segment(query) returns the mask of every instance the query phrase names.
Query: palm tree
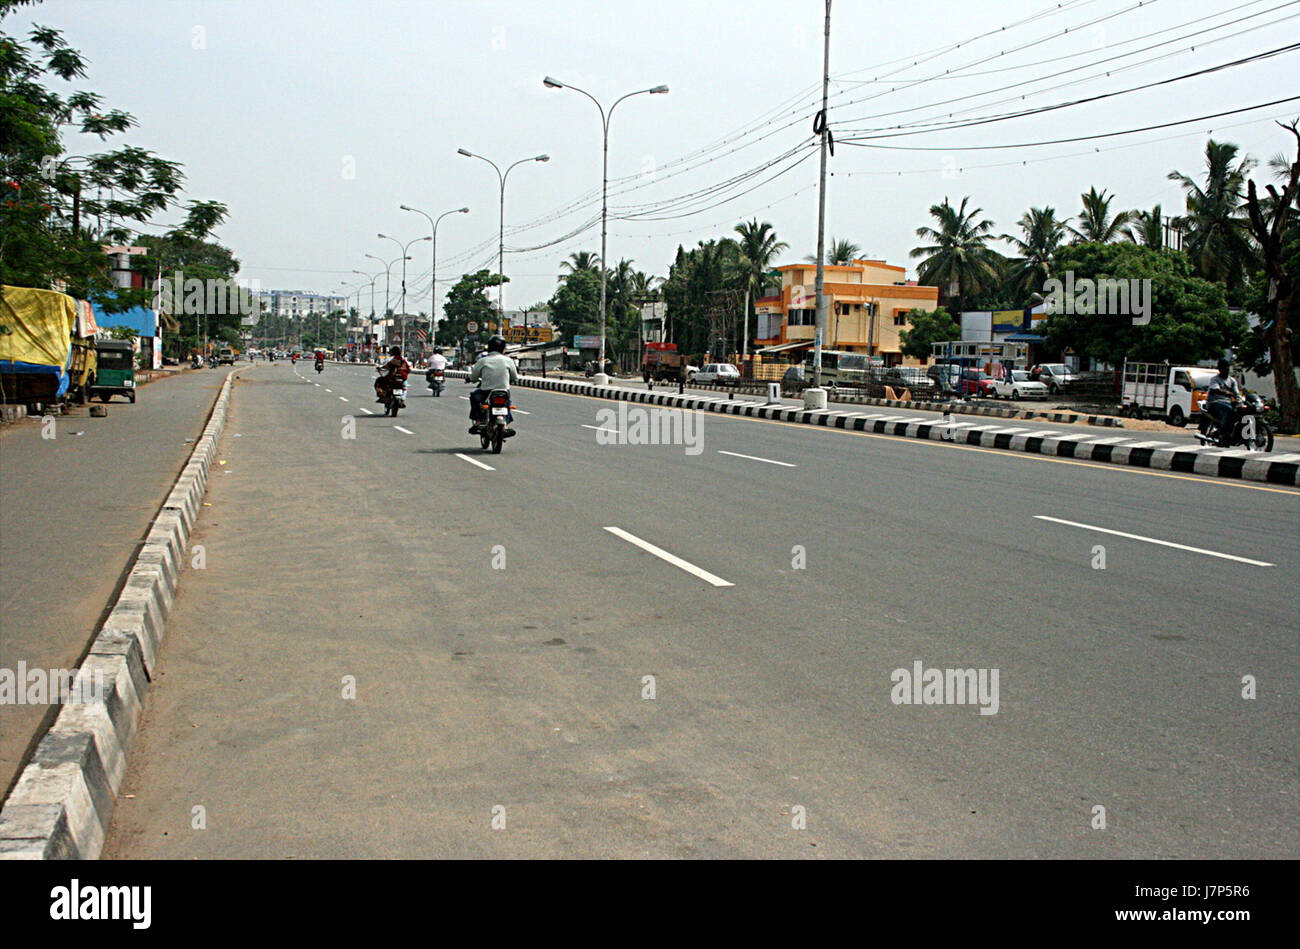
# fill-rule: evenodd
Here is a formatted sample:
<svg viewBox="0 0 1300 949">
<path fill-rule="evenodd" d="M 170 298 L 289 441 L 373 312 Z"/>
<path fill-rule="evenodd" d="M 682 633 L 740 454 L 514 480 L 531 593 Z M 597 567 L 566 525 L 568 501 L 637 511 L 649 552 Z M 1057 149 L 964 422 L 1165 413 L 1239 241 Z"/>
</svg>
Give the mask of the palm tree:
<svg viewBox="0 0 1300 949">
<path fill-rule="evenodd" d="M 1069 219 L 1057 220 L 1053 206 L 1044 208 L 1031 207 L 1017 222 L 1024 238 L 1004 234 L 1001 239 L 1011 244 L 1018 254 L 1017 258 L 1011 261 L 1008 273 L 1008 283 L 1015 294 L 1023 299 L 1036 292 L 1041 293 L 1050 276 L 1055 255 L 1063 243 Z"/>
<path fill-rule="evenodd" d="M 1070 232 L 1078 242 L 1087 242 L 1110 243 L 1125 235 L 1127 226 L 1133 221 L 1134 211 L 1121 211 L 1112 216 L 1109 208 L 1115 196 L 1107 196 L 1104 188 L 1100 193 L 1094 186 L 1086 193 L 1081 195 L 1082 203 L 1082 211 L 1079 217 L 1079 228 L 1069 227 Z"/>
<path fill-rule="evenodd" d="M 843 240 L 832 238 L 831 244 L 827 251 L 826 265 L 850 265 L 861 253 L 861 246 L 847 239 Z M 808 262 L 817 263 L 817 256 L 813 254 L 804 258 Z"/>
<path fill-rule="evenodd" d="M 598 254 L 586 251 L 579 251 L 571 254 L 569 258 L 561 263 L 561 267 L 571 274 L 582 272 L 597 272 L 601 262 Z M 559 279 L 563 279 L 563 275 Z"/>
<path fill-rule="evenodd" d="M 1165 245 L 1162 206 L 1158 204 L 1149 211 L 1135 211 L 1133 218 L 1134 224 L 1126 231 L 1126 236 L 1135 243 L 1158 250 L 1163 249 Z"/>
<path fill-rule="evenodd" d="M 998 262 L 1001 256 L 986 245 L 995 223 L 988 219 L 976 220 L 983 210 L 978 207 L 967 211 L 968 196 L 963 198 L 960 207 L 954 208 L 945 197 L 942 204 L 931 206 L 930 213 L 939 224 L 938 230 L 925 225 L 916 230 L 916 236 L 933 243 L 915 248 L 909 253 L 912 258 L 924 258 L 918 269 L 919 282 L 926 285 L 940 286 L 940 297 L 956 302 L 955 312 L 961 312 L 968 297 L 996 284 L 999 279 Z"/>
<path fill-rule="evenodd" d="M 742 353 L 747 353 L 749 328 L 755 309 L 755 302 L 762 294 L 767 282 L 767 275 L 774 257 L 789 246 L 786 242 L 778 240 L 770 222 L 759 223 L 756 219 L 735 225 L 734 231 L 742 238 L 739 242 L 742 258 L 747 271 L 745 321 L 745 326 L 742 337 Z"/>
<path fill-rule="evenodd" d="M 1223 282 L 1229 290 L 1241 287 L 1252 252 L 1242 207 L 1248 174 L 1257 163 L 1247 155 L 1236 161 L 1240 149 L 1235 144 L 1214 142 L 1211 138 L 1207 143 L 1205 153 L 1206 164 L 1204 186 L 1198 185 L 1191 177 L 1172 170 L 1167 177 L 1181 185 L 1186 195 L 1186 213 L 1175 221 L 1185 231 L 1184 247 L 1198 274 L 1207 279 Z"/>
</svg>

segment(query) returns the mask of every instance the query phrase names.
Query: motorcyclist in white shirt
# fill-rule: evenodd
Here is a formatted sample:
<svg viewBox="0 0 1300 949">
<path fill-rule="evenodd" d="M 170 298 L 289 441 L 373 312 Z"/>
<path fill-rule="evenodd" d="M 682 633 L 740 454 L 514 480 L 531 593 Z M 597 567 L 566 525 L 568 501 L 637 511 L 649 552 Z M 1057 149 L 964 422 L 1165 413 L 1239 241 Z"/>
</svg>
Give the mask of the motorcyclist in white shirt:
<svg viewBox="0 0 1300 949">
<path fill-rule="evenodd" d="M 518 381 L 518 372 L 514 361 L 505 355 L 506 340 L 501 335 L 494 335 L 488 341 L 487 350 L 476 362 L 470 371 L 469 381 L 478 383 L 478 387 L 470 395 L 471 408 L 470 419 L 474 423 L 469 430 L 470 434 L 480 434 L 480 424 L 483 419 L 483 405 L 489 393 L 496 389 L 509 390 L 511 384 Z M 509 438 L 516 433 L 508 426 L 504 435 Z M 513 423 L 513 414 L 507 415 L 507 426 Z"/>
<path fill-rule="evenodd" d="M 440 348 L 434 348 L 433 355 L 429 358 L 428 365 L 429 370 L 441 370 L 445 371 L 447 364 L 447 360 Z"/>
</svg>

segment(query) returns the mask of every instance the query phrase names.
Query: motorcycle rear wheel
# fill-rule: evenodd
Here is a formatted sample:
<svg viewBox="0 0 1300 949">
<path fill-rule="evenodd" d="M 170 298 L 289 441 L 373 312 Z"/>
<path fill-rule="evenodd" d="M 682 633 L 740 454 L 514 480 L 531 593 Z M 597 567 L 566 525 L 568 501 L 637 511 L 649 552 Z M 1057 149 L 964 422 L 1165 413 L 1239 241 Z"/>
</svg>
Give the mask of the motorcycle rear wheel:
<svg viewBox="0 0 1300 949">
<path fill-rule="evenodd" d="M 502 428 L 497 428 L 493 433 L 491 441 L 491 452 L 499 455 L 502 449 L 504 436 Z"/>
</svg>

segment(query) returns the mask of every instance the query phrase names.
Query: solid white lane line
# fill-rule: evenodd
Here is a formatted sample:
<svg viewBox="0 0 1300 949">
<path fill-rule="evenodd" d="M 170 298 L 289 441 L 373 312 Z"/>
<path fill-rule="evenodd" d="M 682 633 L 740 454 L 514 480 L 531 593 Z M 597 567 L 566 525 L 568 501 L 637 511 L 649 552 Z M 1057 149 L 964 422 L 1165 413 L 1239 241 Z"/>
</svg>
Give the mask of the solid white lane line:
<svg viewBox="0 0 1300 949">
<path fill-rule="evenodd" d="M 529 415 L 533 413 L 527 411 L 516 408 L 512 408 L 512 412 L 518 414 Z"/>
<path fill-rule="evenodd" d="M 740 458 L 748 459 L 786 467 L 798 467 L 794 464 L 732 452 L 728 451 L 718 450 L 719 453 Z"/>
<path fill-rule="evenodd" d="M 402 427 L 397 425 L 393 425 L 393 428 L 400 432 L 410 435 L 414 435 L 415 433 Z"/>
<path fill-rule="evenodd" d="M 368 415 L 373 415 L 374 413 L 372 411 L 367 408 L 361 407 L 361 411 Z"/>
<path fill-rule="evenodd" d="M 454 453 L 456 457 L 488 471 L 494 471 L 494 468 L 466 455 L 459 453 Z"/>
<path fill-rule="evenodd" d="M 460 396 L 458 397 L 462 400 L 469 401 L 469 397 L 465 396 Z"/>
<path fill-rule="evenodd" d="M 716 587 L 729 587 L 734 585 L 670 553 L 615 526 L 606 526 L 604 529 L 636 546 L 701 579 Z"/>
<path fill-rule="evenodd" d="M 327 388 L 326 387 L 325 391 L 332 394 L 332 390 Z"/>
<path fill-rule="evenodd" d="M 1155 544 L 1172 548 L 1261 567 L 1271 567 L 1275 564 L 1250 559 L 1143 536 L 1041 515 L 1034 515 L 1036 519 L 1043 520 L 1088 530 Z"/>
<path fill-rule="evenodd" d="M 340 401 L 348 402 L 351 401 L 346 398 L 347 397 L 339 396 Z"/>
<path fill-rule="evenodd" d="M 587 428 L 596 431 L 608 432 L 617 434 L 619 430 L 615 428 L 608 428 L 582 424 L 581 427 Z"/>
</svg>

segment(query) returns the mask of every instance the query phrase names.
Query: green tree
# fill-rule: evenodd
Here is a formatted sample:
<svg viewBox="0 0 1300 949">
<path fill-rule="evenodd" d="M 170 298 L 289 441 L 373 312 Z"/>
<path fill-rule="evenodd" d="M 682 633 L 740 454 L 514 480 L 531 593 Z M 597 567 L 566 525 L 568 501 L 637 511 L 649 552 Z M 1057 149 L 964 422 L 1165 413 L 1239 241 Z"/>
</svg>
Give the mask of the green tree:
<svg viewBox="0 0 1300 949">
<path fill-rule="evenodd" d="M 899 332 L 900 350 L 903 354 L 919 359 L 928 359 L 932 357 L 932 343 L 943 342 L 960 339 L 960 327 L 954 318 L 942 306 L 932 311 L 914 308 L 907 313 L 906 318 L 910 328 Z"/>
<path fill-rule="evenodd" d="M 488 289 L 502 283 L 503 279 L 497 274 L 485 269 L 472 274 L 464 274 L 448 293 L 444 306 L 444 318 L 439 324 L 435 339 L 437 345 L 458 346 L 469 334 L 467 324 L 471 321 L 477 322 L 480 334 L 496 321 L 496 308 L 485 293 Z"/>
<path fill-rule="evenodd" d="M 108 311 L 142 303 L 144 294 L 113 293 L 109 260 L 101 249 L 104 243 L 123 243 L 131 237 L 131 223 L 146 223 L 156 213 L 170 207 L 184 180 L 179 165 L 133 145 L 82 156 L 66 156 L 61 134 L 66 127 L 103 141 L 138 125 L 129 113 L 105 107 L 99 94 L 86 91 L 56 92 L 49 84 L 74 82 L 86 76 L 86 61 L 55 29 L 36 25 L 24 41 L 0 31 L 0 141 L 3 145 L 4 201 L 0 202 L 0 283 L 44 288 L 58 283 L 76 297 L 97 297 Z M 0 22 L 19 4 L 6 0 L 0 3 Z"/>
<path fill-rule="evenodd" d="M 1135 325 L 1133 316 L 1121 314 L 1051 313 L 1044 322 L 1048 348 L 1060 352 L 1068 349 L 1118 367 L 1126 358 L 1139 361 L 1188 363 L 1217 358 L 1240 343 L 1249 329 L 1245 316 L 1228 310 L 1222 287 L 1196 276 L 1187 257 L 1125 243 L 1084 243 L 1067 246 L 1058 256 L 1056 272 L 1058 276 L 1072 270 L 1076 284 L 1082 279 L 1151 280 L 1151 314 L 1149 324 Z"/>
<path fill-rule="evenodd" d="M 1055 209 L 1049 206 L 1044 208 L 1031 207 L 1018 221 L 1023 237 L 1004 234 L 1001 239 L 1012 245 L 1018 256 L 1008 262 L 1007 286 L 1018 302 L 1027 303 L 1032 294 L 1043 292 L 1044 285 L 1051 276 L 1055 256 L 1064 243 L 1068 220 L 1058 220 L 1055 215 Z"/>
<path fill-rule="evenodd" d="M 1247 207 L 1251 232 L 1259 248 L 1262 265 L 1262 279 L 1255 281 L 1253 307 L 1261 321 L 1250 342 L 1254 344 L 1256 369 L 1273 372 L 1282 431 L 1290 433 L 1300 433 L 1300 389 L 1295 368 L 1300 357 L 1300 335 L 1295 332 L 1293 322 L 1300 309 L 1300 121 L 1281 126 L 1291 132 L 1297 143 L 1296 160 L 1287 167 L 1281 162 L 1270 162 L 1270 167 L 1281 186 L 1271 183 L 1264 185 L 1269 197 L 1262 200 L 1253 179 L 1247 184 Z"/>
<path fill-rule="evenodd" d="M 1238 159 L 1239 149 L 1235 144 L 1215 142 L 1212 138 L 1206 144 L 1204 184 L 1200 184 L 1182 172 L 1172 171 L 1166 177 L 1181 184 L 1186 196 L 1186 212 L 1175 221 L 1185 232 L 1183 247 L 1200 276 L 1223 283 L 1232 292 L 1243 286 L 1248 267 L 1253 265 L 1254 257 L 1249 238 L 1249 226 L 1243 207 L 1247 177 L 1256 164 L 1249 156 Z"/>
<path fill-rule="evenodd" d="M 599 273 L 600 261 L 599 255 L 588 251 L 579 251 L 571 254 L 569 258 L 561 262 L 561 269 L 571 274 L 581 272 L 594 272 Z M 558 279 L 564 279 L 563 273 Z"/>
<path fill-rule="evenodd" d="M 858 259 L 862 251 L 860 246 L 850 240 L 832 238 L 830 245 L 826 251 L 826 265 L 831 266 L 835 265 L 846 266 L 852 264 L 853 260 Z M 807 262 L 817 263 L 817 258 L 814 253 L 804 257 Z"/>
<path fill-rule="evenodd" d="M 1133 219 L 1133 211 L 1121 211 L 1111 215 L 1110 208 L 1114 195 L 1107 196 L 1104 188 L 1099 193 L 1094 186 L 1088 192 L 1081 195 L 1082 209 L 1078 217 L 1079 226 L 1067 228 L 1078 242 L 1088 242 L 1107 243 L 1117 240 L 1126 234 L 1126 229 Z"/>
<path fill-rule="evenodd" d="M 548 305 L 551 313 L 551 321 L 566 344 L 572 344 L 572 337 L 576 335 L 599 335 L 600 289 L 600 276 L 596 269 L 577 269 L 563 277 Z"/>
<path fill-rule="evenodd" d="M 968 298 L 998 285 L 1000 281 L 999 263 L 1002 257 L 986 245 L 995 224 L 989 219 L 977 220 L 983 209 L 977 208 L 967 211 L 968 197 L 964 197 L 959 207 L 954 208 L 946 197 L 942 204 L 931 206 L 930 213 L 938 224 L 937 228 L 923 226 L 917 229 L 916 236 L 932 243 L 914 248 L 909 255 L 913 258 L 924 258 L 918 268 L 918 277 L 921 284 L 939 287 L 941 300 L 954 304 L 958 312 L 963 311 Z"/>
<path fill-rule="evenodd" d="M 751 332 L 756 327 L 755 301 L 763 295 L 768 283 L 768 275 L 775 257 L 790 246 L 785 242 L 778 240 L 771 224 L 754 219 L 736 225 L 734 231 L 740 236 L 739 247 L 744 268 L 748 301 L 746 320 Z"/>
<path fill-rule="evenodd" d="M 1161 204 L 1156 204 L 1151 211 L 1135 211 L 1133 215 L 1133 223 L 1126 233 L 1128 239 L 1140 245 L 1158 250 L 1163 249 L 1165 245 L 1162 208 Z"/>
</svg>

